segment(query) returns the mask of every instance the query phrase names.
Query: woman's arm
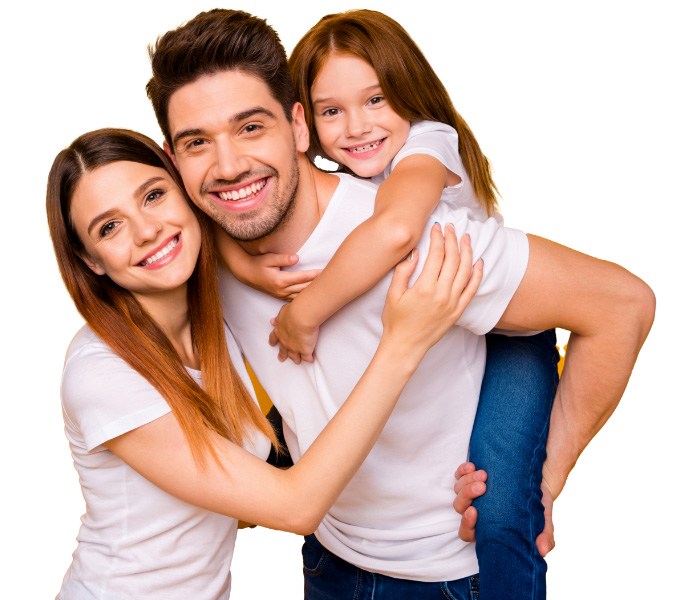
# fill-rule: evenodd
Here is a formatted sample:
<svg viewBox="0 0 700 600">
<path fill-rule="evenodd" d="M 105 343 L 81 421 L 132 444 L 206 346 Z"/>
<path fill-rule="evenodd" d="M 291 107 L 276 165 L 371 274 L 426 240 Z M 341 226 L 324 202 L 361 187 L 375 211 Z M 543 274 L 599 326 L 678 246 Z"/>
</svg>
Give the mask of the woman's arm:
<svg viewBox="0 0 700 600">
<path fill-rule="evenodd" d="M 481 262 L 471 269 L 472 253 L 467 240 L 463 238 L 459 252 L 453 228 L 447 227 L 444 240 L 438 227 L 432 229 L 430 251 L 421 275 L 409 290 L 407 286 L 416 260 L 407 260 L 398 265 L 388 293 L 383 319 L 384 331 L 375 356 L 350 396 L 301 459 L 288 470 L 278 470 L 232 443 L 211 433 L 222 464 L 218 466 L 211 458 L 204 469 L 197 468 L 176 418 L 169 414 L 107 442 L 106 446 L 139 473 L 172 495 L 207 509 L 268 527 L 302 533 L 312 532 L 368 454 L 387 420 L 404 386 L 426 352 L 455 322 L 473 296 L 481 278 Z"/>
<path fill-rule="evenodd" d="M 424 230 L 426 221 L 434 209 L 447 182 L 450 173 L 440 161 L 428 155 L 416 154 L 405 158 L 398 163 L 388 178 L 379 186 L 373 215 L 350 233 L 321 273 L 288 305 L 284 306 L 277 317 L 271 343 L 280 343 L 280 359 L 291 358 L 294 362 L 311 361 L 320 326 L 343 306 L 373 287 L 416 245 Z"/>
</svg>

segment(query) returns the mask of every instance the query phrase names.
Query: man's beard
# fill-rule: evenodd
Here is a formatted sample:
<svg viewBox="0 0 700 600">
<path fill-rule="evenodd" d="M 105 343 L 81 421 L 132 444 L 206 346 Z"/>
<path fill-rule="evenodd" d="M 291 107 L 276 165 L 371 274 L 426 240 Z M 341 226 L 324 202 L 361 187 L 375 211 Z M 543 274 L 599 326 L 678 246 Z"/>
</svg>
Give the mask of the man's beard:
<svg viewBox="0 0 700 600">
<path fill-rule="evenodd" d="M 262 214 L 254 213 L 249 216 L 241 215 L 235 218 L 223 212 L 218 211 L 214 214 L 208 213 L 232 238 L 238 241 L 249 242 L 255 241 L 265 237 L 282 227 L 291 217 L 294 211 L 298 189 L 299 175 L 299 168 L 296 158 L 291 163 L 289 184 L 283 189 L 277 189 L 271 202 L 268 202 Z M 272 169 L 266 176 L 275 178 L 280 183 L 279 172 Z M 240 176 L 241 181 L 249 175 L 247 173 Z M 206 195 L 206 189 L 201 190 L 202 197 Z M 233 182 L 220 182 L 216 185 Z"/>
</svg>

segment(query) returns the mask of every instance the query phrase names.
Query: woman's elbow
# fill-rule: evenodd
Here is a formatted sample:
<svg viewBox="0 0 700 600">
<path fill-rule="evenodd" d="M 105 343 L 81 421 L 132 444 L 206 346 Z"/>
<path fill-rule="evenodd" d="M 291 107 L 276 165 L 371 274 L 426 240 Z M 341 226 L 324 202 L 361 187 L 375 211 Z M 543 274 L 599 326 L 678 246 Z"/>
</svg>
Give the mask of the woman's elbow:
<svg viewBox="0 0 700 600">
<path fill-rule="evenodd" d="M 314 533 L 317 529 L 325 513 L 322 513 L 318 510 L 306 508 L 301 508 L 288 515 L 287 524 L 285 530 L 295 534 L 305 536 Z"/>
</svg>

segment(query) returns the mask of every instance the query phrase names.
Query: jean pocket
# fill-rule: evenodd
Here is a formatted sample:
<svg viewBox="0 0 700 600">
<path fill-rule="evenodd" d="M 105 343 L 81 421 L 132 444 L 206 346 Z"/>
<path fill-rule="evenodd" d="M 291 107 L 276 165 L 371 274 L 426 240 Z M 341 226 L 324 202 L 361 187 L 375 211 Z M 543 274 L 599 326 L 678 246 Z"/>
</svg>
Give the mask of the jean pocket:
<svg viewBox="0 0 700 600">
<path fill-rule="evenodd" d="M 303 574 L 312 576 L 320 574 L 327 559 L 329 553 L 318 541 L 314 536 L 307 536 L 302 546 Z"/>
<path fill-rule="evenodd" d="M 479 600 L 479 578 L 477 574 L 476 575 L 449 582 L 442 582 L 440 587 L 442 595 L 448 600 Z"/>
</svg>

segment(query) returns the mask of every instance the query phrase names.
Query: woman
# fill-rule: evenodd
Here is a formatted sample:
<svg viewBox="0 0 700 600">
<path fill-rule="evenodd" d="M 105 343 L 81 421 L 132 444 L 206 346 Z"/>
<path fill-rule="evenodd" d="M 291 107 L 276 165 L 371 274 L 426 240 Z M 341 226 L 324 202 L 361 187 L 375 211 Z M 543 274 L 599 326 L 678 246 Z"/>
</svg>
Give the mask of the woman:
<svg viewBox="0 0 700 600">
<path fill-rule="evenodd" d="M 61 390 L 66 432 L 87 505 L 72 562 L 58 598 L 227 598 L 230 591 L 229 564 L 235 540 L 236 518 L 298 533 L 311 533 L 372 447 L 404 386 L 425 353 L 463 311 L 480 282 L 481 264 L 471 270 L 471 249 L 464 239 L 459 252 L 453 230 L 448 226 L 443 242 L 438 226 L 433 229 L 431 251 L 422 274 L 409 291 L 406 285 L 416 262 L 409 259 L 398 265 L 383 317 L 384 334 L 371 364 L 342 408 L 303 457 L 286 472 L 263 462 L 276 437 L 250 396 L 240 353 L 223 323 L 216 287 L 216 260 L 206 221 L 190 207 L 175 169 L 157 145 L 148 138 L 126 130 L 103 129 L 82 135 L 56 157 L 48 181 L 47 211 L 52 240 L 63 279 L 87 325 L 77 334 L 67 353 Z"/>
</svg>

